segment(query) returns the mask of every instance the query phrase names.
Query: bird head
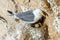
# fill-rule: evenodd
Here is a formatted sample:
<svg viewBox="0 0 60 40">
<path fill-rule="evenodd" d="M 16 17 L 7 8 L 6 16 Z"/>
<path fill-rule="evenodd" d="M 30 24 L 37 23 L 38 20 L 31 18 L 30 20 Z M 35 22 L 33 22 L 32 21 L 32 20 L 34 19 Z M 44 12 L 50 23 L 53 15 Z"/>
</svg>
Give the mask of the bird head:
<svg viewBox="0 0 60 40">
<path fill-rule="evenodd" d="M 33 11 L 36 13 L 34 14 L 39 15 L 40 14 L 41 15 L 45 17 L 46 17 L 46 14 L 48 17 L 48 14 L 42 10 L 41 9 L 37 9 Z"/>
<path fill-rule="evenodd" d="M 43 11 L 42 11 L 41 15 L 45 17 L 49 15 L 45 12 Z"/>
<path fill-rule="evenodd" d="M 41 9 L 37 9 L 34 11 L 38 14 L 40 14 L 45 17 L 49 15 L 48 14 L 42 10 Z"/>
<path fill-rule="evenodd" d="M 36 8 L 35 13 L 39 14 L 43 12 L 39 9 L 37 9 Z"/>
</svg>

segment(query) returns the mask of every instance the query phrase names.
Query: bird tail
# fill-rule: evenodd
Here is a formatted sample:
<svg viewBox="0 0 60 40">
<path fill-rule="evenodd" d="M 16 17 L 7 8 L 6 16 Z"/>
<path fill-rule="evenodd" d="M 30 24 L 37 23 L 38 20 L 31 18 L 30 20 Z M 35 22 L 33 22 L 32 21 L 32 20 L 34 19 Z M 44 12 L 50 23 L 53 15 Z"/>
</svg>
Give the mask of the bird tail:
<svg viewBox="0 0 60 40">
<path fill-rule="evenodd" d="M 10 16 L 12 16 L 16 19 L 20 19 L 16 16 L 16 13 L 8 10 L 6 11 L 12 15 L 8 15 Z"/>
</svg>

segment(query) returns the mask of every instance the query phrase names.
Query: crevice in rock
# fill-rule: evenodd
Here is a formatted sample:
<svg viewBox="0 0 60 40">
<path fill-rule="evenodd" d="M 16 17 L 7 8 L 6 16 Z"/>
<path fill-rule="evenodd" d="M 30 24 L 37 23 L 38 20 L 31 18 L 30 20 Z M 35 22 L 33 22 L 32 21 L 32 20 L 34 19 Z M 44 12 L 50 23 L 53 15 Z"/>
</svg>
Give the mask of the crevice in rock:
<svg viewBox="0 0 60 40">
<path fill-rule="evenodd" d="M 0 20 L 2 20 L 4 22 L 8 23 L 6 19 L 1 16 L 0 15 Z"/>
</svg>

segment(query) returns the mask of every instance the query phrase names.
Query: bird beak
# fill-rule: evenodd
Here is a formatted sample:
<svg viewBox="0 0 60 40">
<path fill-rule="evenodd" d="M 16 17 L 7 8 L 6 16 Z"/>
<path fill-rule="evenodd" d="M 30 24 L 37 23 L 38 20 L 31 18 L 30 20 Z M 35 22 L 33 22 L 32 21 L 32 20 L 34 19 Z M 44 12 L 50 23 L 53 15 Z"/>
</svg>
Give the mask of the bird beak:
<svg viewBox="0 0 60 40">
<path fill-rule="evenodd" d="M 42 13 L 41 15 L 45 17 L 46 17 L 46 15 Z"/>
</svg>

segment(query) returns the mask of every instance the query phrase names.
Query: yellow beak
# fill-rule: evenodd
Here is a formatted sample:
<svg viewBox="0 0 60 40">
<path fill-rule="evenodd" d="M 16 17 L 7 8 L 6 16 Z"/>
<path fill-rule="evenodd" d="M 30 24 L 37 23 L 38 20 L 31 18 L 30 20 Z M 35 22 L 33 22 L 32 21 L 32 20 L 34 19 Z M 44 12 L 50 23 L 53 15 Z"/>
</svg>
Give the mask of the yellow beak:
<svg viewBox="0 0 60 40">
<path fill-rule="evenodd" d="M 42 13 L 41 15 L 45 17 L 46 17 L 46 15 Z"/>
</svg>

